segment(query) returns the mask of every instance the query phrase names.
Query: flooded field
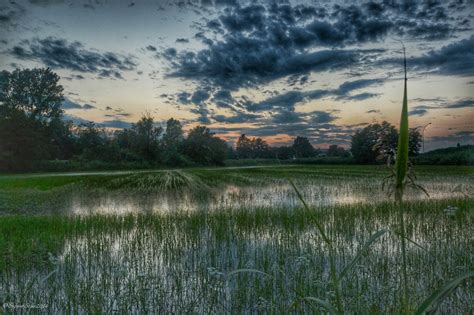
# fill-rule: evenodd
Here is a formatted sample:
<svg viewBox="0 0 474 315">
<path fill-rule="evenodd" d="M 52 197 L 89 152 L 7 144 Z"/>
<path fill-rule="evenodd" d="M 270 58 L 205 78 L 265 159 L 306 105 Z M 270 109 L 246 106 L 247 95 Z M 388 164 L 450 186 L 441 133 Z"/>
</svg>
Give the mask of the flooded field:
<svg viewBox="0 0 474 315">
<path fill-rule="evenodd" d="M 397 228 L 396 207 L 380 188 L 386 170 L 374 167 L 299 166 L 291 167 L 170 171 L 160 172 L 41 176 L 7 176 L 0 179 L 0 256 L 0 303 L 6 313 L 15 313 L 9 305 L 34 305 L 33 313 L 209 313 L 222 314 L 247 313 L 327 313 L 314 299 L 331 302 L 335 299 L 329 280 L 328 250 L 315 227 L 319 221 L 334 241 L 338 274 L 353 260 L 375 232 L 382 231 L 383 235 L 364 251 L 352 268 L 341 277 L 344 307 L 348 313 L 397 314 L 400 308 L 400 249 Z M 411 309 L 415 309 L 420 302 L 447 281 L 472 269 L 474 265 L 474 185 L 471 168 L 420 168 L 418 181 L 430 195 L 414 190 L 408 192 L 406 211 Z M 464 282 L 439 305 L 441 314 L 468 314 L 474 302 L 474 282 L 469 280 Z M 291 177 L 312 209 L 304 209 L 287 179 Z"/>
<path fill-rule="evenodd" d="M 365 168 L 348 171 L 348 168 L 330 167 L 303 168 L 299 167 L 247 168 L 237 169 L 141 172 L 131 174 L 126 172 L 71 174 L 66 175 L 56 174 L 52 176 L 39 175 L 35 177 L 17 177 L 9 180 L 13 183 L 23 180 L 36 180 L 39 186 L 20 189 L 8 189 L 6 183 L 0 191 L 6 204 L 0 206 L 0 212 L 11 213 L 15 209 L 22 213 L 77 215 L 119 215 L 145 213 L 179 213 L 191 211 L 218 211 L 222 209 L 246 209 L 266 207 L 285 208 L 294 208 L 301 205 L 288 179 L 293 179 L 307 203 L 317 208 L 330 206 L 360 204 L 375 204 L 385 202 L 390 198 L 382 188 L 383 169 L 373 168 L 374 172 L 368 172 Z M 448 171 L 437 175 L 421 175 L 418 183 L 426 190 L 427 194 L 418 189 L 408 189 L 405 198 L 414 201 L 472 197 L 474 189 L 474 174 Z M 42 184 L 54 186 L 43 190 Z"/>
</svg>

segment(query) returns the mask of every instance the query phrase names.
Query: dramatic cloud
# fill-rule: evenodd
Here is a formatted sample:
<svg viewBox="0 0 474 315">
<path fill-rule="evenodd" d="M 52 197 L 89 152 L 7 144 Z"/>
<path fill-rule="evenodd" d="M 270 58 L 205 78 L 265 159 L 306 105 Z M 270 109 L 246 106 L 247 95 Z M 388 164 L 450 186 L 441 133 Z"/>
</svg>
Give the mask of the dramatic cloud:
<svg viewBox="0 0 474 315">
<path fill-rule="evenodd" d="M 247 110 L 254 111 L 263 111 L 278 108 L 285 108 L 288 110 L 293 110 L 296 104 L 301 102 L 305 102 L 331 96 L 338 100 L 365 100 L 365 99 L 377 96 L 377 94 L 367 92 L 355 95 L 351 95 L 352 92 L 359 89 L 382 84 L 385 79 L 362 79 L 358 80 L 345 82 L 335 89 L 304 91 L 292 91 L 274 96 L 258 103 L 251 103 L 246 106 Z"/>
<path fill-rule="evenodd" d="M 422 3 L 368 2 L 361 5 L 352 5 L 348 6 L 336 5 L 329 10 L 319 5 L 304 6 L 254 4 L 245 6 L 231 6 L 222 11 L 218 17 L 207 22 L 196 36 L 206 47 L 197 52 L 188 50 L 179 52 L 172 48 L 162 55 L 170 61 L 171 69 L 169 75 L 192 80 L 209 82 L 214 85 L 234 90 L 246 86 L 253 86 L 290 75 L 312 72 L 333 71 L 361 64 L 370 53 L 375 54 L 383 51 L 337 50 L 321 50 L 321 47 L 339 48 L 347 45 L 378 41 L 390 35 L 412 39 L 436 40 L 448 38 L 457 27 L 457 20 L 448 16 L 446 7 L 436 2 Z M 206 33 L 220 33 L 220 39 L 211 39 Z"/>
<path fill-rule="evenodd" d="M 62 104 L 62 108 L 66 110 L 71 109 L 82 109 L 87 110 L 96 108 L 96 107 L 90 104 L 84 104 L 82 105 L 67 98 L 65 98 Z"/>
<path fill-rule="evenodd" d="M 377 51 L 345 50 L 327 50 L 310 53 L 298 53 L 294 51 L 285 51 L 281 49 L 269 47 L 265 42 L 250 41 L 241 37 L 237 42 L 227 43 L 217 43 L 208 50 L 203 50 L 198 53 L 190 52 L 182 52 L 178 54 L 174 51 L 165 53 L 165 57 L 172 62 L 172 69 L 168 76 L 194 80 L 201 83 L 208 82 L 215 86 L 231 90 L 236 90 L 242 87 L 252 87 L 291 75 L 307 73 L 313 71 L 334 71 L 343 69 L 356 64 L 360 59 L 363 53 L 369 54 Z"/>
<path fill-rule="evenodd" d="M 417 109 L 412 110 L 408 112 L 409 115 L 414 116 L 423 116 L 428 113 L 428 110 L 426 109 L 421 108 L 417 108 Z"/>
<path fill-rule="evenodd" d="M 474 99 L 463 99 L 465 100 L 461 100 L 453 102 L 445 107 L 446 108 L 456 109 L 459 108 L 470 108 L 474 107 Z"/>
<path fill-rule="evenodd" d="M 131 57 L 126 57 L 110 52 L 106 52 L 102 53 L 85 49 L 81 43 L 76 41 L 72 42 L 63 39 L 59 39 L 52 37 L 48 37 L 44 39 L 34 39 L 30 41 L 22 41 L 21 45 L 15 46 L 11 49 L 10 53 L 17 58 L 20 59 L 40 61 L 49 67 L 59 69 L 67 69 L 82 72 L 96 73 L 102 77 L 109 77 L 122 78 L 121 72 L 133 70 L 136 68 L 136 64 L 132 61 Z"/>
<path fill-rule="evenodd" d="M 113 120 L 104 121 L 100 123 L 98 123 L 99 126 L 109 128 L 115 128 L 119 129 L 130 128 L 132 125 L 132 123 L 117 119 Z"/>
<path fill-rule="evenodd" d="M 216 122 L 223 123 L 246 123 L 253 122 L 260 118 L 262 116 L 258 115 L 243 113 L 238 113 L 238 114 L 231 116 L 220 115 L 216 115 L 212 117 Z"/>
<path fill-rule="evenodd" d="M 426 71 L 442 75 L 467 76 L 474 76 L 474 36 L 471 36 L 470 38 L 458 41 L 436 50 L 432 50 L 422 56 L 416 57 L 408 58 L 407 63 L 408 67 L 415 71 Z M 387 59 L 380 62 L 380 64 L 387 64 L 399 66 L 403 63 L 402 59 Z"/>
<path fill-rule="evenodd" d="M 474 99 L 465 99 L 453 101 L 450 101 L 442 99 L 429 99 L 425 100 L 420 101 L 435 103 L 437 105 L 421 105 L 417 106 L 409 112 L 410 115 L 419 116 L 423 116 L 427 114 L 429 110 L 452 109 L 457 109 L 470 108 L 474 107 Z"/>
</svg>

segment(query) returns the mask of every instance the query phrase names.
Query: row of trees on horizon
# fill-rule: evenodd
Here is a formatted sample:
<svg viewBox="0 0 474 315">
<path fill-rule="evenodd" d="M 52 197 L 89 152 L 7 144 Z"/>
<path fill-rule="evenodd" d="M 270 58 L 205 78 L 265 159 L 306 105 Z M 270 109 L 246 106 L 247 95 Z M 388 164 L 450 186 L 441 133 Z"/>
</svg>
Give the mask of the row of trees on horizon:
<svg viewBox="0 0 474 315">
<path fill-rule="evenodd" d="M 300 136 L 296 137 L 291 146 L 272 147 L 262 138 L 241 135 L 233 147 L 217 136 L 204 126 L 196 126 L 185 134 L 181 122 L 172 118 L 168 120 L 165 127 L 158 126 L 150 115 L 146 114 L 137 122 L 127 129 L 111 131 L 91 122 L 79 125 L 64 120 L 62 105 L 64 99 L 63 88 L 59 83 L 60 77 L 49 69 L 39 68 L 0 72 L 0 169 L 8 171 L 29 170 L 35 168 L 35 162 L 49 160 L 100 161 L 113 163 L 137 162 L 152 165 L 183 166 L 188 165 L 222 165 L 226 159 L 282 159 L 309 158 L 321 156 L 344 158 L 352 157 L 357 163 L 374 163 L 384 160 L 395 152 L 398 136 L 396 128 L 387 122 L 369 125 L 355 133 L 352 138 L 350 151 L 332 144 L 326 152 L 314 148 L 306 137 Z M 420 149 L 421 136 L 418 130 L 413 129 L 410 134 L 410 153 L 415 156 Z"/>
</svg>

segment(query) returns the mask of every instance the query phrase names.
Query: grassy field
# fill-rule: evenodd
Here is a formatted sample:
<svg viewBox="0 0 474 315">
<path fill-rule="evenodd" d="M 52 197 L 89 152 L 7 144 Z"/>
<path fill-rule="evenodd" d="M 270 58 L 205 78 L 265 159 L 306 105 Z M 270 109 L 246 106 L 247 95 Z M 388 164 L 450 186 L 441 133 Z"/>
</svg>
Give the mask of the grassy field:
<svg viewBox="0 0 474 315">
<path fill-rule="evenodd" d="M 351 262 L 372 234 L 383 229 L 387 231 L 360 255 L 354 266 L 340 280 L 344 309 L 346 313 L 399 314 L 401 297 L 399 238 L 397 234 L 397 206 L 381 192 L 381 181 L 388 171 L 381 166 L 330 166 L 295 166 L 206 169 L 130 173 L 118 172 L 95 174 L 50 174 L 0 176 L 0 305 L 6 313 L 15 311 L 7 305 L 37 305 L 31 311 L 41 313 L 261 313 L 325 313 L 318 301 L 334 302 L 334 293 L 329 283 L 328 249 L 315 227 L 319 221 L 334 241 L 338 274 Z M 410 305 L 413 309 L 443 283 L 474 268 L 474 187 L 472 167 L 421 167 L 417 167 L 418 181 L 430 192 L 430 199 L 415 191 L 409 192 L 406 208 Z M 467 314 L 474 304 L 474 282 L 468 279 L 442 302 L 439 311 L 444 314 Z M 288 182 L 288 177 L 294 181 L 312 209 L 303 208 Z"/>
</svg>

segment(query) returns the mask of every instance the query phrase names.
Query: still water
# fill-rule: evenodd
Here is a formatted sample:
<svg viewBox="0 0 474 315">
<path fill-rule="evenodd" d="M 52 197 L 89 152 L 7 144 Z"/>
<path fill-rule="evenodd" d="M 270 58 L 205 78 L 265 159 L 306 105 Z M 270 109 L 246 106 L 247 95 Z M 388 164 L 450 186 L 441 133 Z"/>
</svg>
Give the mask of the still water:
<svg viewBox="0 0 474 315">
<path fill-rule="evenodd" d="M 148 213 L 167 213 L 175 211 L 215 211 L 219 209 L 231 209 L 271 207 L 276 208 L 293 208 L 301 205 L 291 185 L 285 181 L 278 181 L 263 185 L 243 185 L 226 184 L 215 187 L 206 186 L 199 189 L 185 189 L 174 191 L 137 192 L 128 190 L 92 192 L 74 192 L 65 196 L 66 202 L 64 206 L 66 213 L 77 215 L 104 214 L 125 214 L 141 212 Z M 322 180 L 298 182 L 296 183 L 307 203 L 314 207 L 318 207 L 359 203 L 364 204 L 372 204 L 387 201 L 389 197 L 386 192 L 382 191 L 380 182 L 368 180 L 363 179 L 339 180 Z M 472 182 L 461 182 L 457 180 L 445 178 L 441 180 L 418 181 L 430 195 L 428 196 L 420 190 L 409 189 L 405 195 L 407 200 L 417 200 L 455 198 L 469 196 L 473 188 Z"/>
</svg>

